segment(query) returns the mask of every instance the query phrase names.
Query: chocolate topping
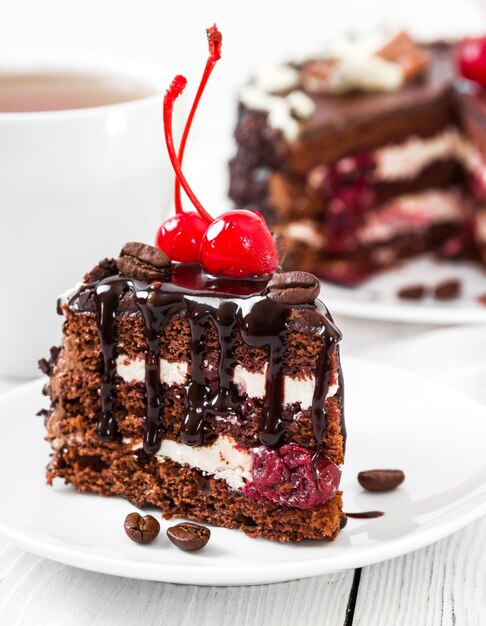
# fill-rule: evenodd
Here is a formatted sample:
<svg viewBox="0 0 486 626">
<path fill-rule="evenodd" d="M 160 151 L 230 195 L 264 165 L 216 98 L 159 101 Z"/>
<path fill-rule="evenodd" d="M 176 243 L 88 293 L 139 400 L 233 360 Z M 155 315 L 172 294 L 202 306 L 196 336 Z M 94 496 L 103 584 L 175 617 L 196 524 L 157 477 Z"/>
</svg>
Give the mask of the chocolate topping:
<svg viewBox="0 0 486 626">
<path fill-rule="evenodd" d="M 53 345 L 50 349 L 50 355 L 49 359 L 42 358 L 38 362 L 39 369 L 45 374 L 52 377 L 53 370 L 58 360 L 61 348 Z"/>
<path fill-rule="evenodd" d="M 381 511 L 366 511 L 364 512 L 355 512 L 351 513 L 347 512 L 343 514 L 348 518 L 359 519 L 370 519 L 382 517 L 385 513 Z"/>
<path fill-rule="evenodd" d="M 274 301 L 290 305 L 307 304 L 312 304 L 319 295 L 320 287 L 319 280 L 313 275 L 309 273 L 300 271 L 293 271 L 274 275 L 268 284 L 268 288 L 269 292 L 268 297 Z"/>
<path fill-rule="evenodd" d="M 134 242 L 130 242 L 124 245 L 120 253 L 120 257 L 116 261 L 116 266 L 121 274 L 134 278 L 148 281 L 165 279 L 170 265 L 170 259 L 166 254 L 157 248 L 146 244 Z"/>
<path fill-rule="evenodd" d="M 398 33 L 387 42 L 377 53 L 377 55 L 388 61 L 398 64 L 401 68 L 406 80 L 412 80 L 421 75 L 426 69 L 429 63 L 429 56 L 423 48 L 415 43 L 407 33 L 402 31 Z"/>
<path fill-rule="evenodd" d="M 202 444 L 205 419 L 231 414 L 242 400 L 238 388 L 233 382 L 235 335 L 236 331 L 248 345 L 256 347 L 268 346 L 269 354 L 260 430 L 260 442 L 271 447 L 280 443 L 282 433 L 283 374 L 282 368 L 290 317 L 293 310 L 301 306 L 307 309 L 311 300 L 308 274 L 304 274 L 304 279 L 288 283 L 305 292 L 300 305 L 272 299 L 266 280 L 244 280 L 218 279 L 202 274 L 199 265 L 174 265 L 170 282 L 151 282 L 120 276 L 109 277 L 88 288 L 84 287 L 70 300 L 69 307 L 75 310 L 96 310 L 104 365 L 101 386 L 102 414 L 95 430 L 102 440 L 109 441 L 118 437 L 114 409 L 116 398 L 116 319 L 124 311 L 137 312 L 143 316 L 147 344 L 145 378 L 147 409 L 143 447 L 146 453 L 153 454 L 158 450 L 163 433 L 164 389 L 160 382 L 159 333 L 173 315 L 182 314 L 189 320 L 191 332 L 191 353 L 189 377 L 185 387 L 186 415 L 182 424 L 180 438 L 187 445 Z M 316 318 L 315 331 L 322 343 L 316 374 L 316 384 L 312 406 L 313 429 L 318 453 L 326 424 L 325 403 L 330 383 L 332 355 L 341 336 L 324 305 L 316 301 L 319 314 Z M 220 346 L 220 358 L 217 370 L 217 383 L 211 380 L 203 359 L 208 322 L 215 325 Z"/>
<path fill-rule="evenodd" d="M 119 273 L 115 264 L 115 260 L 111 258 L 104 258 L 89 272 L 83 277 L 83 282 L 87 284 L 95 282 L 116 274 Z"/>
</svg>

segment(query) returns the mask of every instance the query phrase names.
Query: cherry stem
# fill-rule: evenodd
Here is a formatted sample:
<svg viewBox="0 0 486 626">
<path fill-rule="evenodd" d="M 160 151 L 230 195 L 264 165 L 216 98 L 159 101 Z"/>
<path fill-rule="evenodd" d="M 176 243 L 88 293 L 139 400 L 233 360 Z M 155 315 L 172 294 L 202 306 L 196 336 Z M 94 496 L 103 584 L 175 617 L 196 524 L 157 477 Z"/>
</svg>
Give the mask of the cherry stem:
<svg viewBox="0 0 486 626">
<path fill-rule="evenodd" d="M 174 102 L 182 93 L 187 83 L 186 78 L 181 75 L 177 75 L 172 82 L 164 97 L 163 109 L 164 131 L 168 153 L 174 170 L 179 181 L 191 201 L 203 219 L 210 223 L 214 220 L 204 208 L 195 195 L 189 185 L 183 173 L 175 151 L 172 129 L 172 117 Z"/>
<path fill-rule="evenodd" d="M 187 140 L 197 108 L 210 76 L 217 62 L 221 57 L 222 36 L 215 24 L 206 30 L 209 50 L 209 56 L 192 106 L 184 128 L 179 148 L 178 155 L 179 164 L 182 165 Z M 176 178 L 174 189 L 174 197 L 176 214 L 182 213 L 183 209 L 181 195 L 181 184 L 178 178 Z"/>
</svg>

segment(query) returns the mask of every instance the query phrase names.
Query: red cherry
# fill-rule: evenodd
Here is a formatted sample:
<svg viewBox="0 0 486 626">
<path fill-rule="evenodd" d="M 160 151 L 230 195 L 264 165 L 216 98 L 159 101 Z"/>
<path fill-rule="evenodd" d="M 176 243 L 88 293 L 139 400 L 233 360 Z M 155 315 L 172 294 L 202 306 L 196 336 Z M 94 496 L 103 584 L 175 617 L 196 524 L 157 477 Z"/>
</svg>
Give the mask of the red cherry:
<svg viewBox="0 0 486 626">
<path fill-rule="evenodd" d="M 197 212 L 191 211 L 177 214 L 167 219 L 161 226 L 157 233 L 155 245 L 169 256 L 169 258 L 177 262 L 194 263 L 199 261 L 201 241 L 208 225 Z"/>
<path fill-rule="evenodd" d="M 277 249 L 271 234 L 261 214 L 255 212 L 243 210 L 235 210 L 224 213 L 215 219 L 208 228 L 202 240 L 201 247 L 201 264 L 204 270 L 213 275 L 219 275 L 231 277 L 242 277 L 259 276 L 273 273 L 277 268 L 279 262 Z"/>
<path fill-rule="evenodd" d="M 460 72 L 464 77 L 481 85 L 486 87 L 486 37 L 472 38 L 463 40 L 458 46 L 457 60 Z"/>
<path fill-rule="evenodd" d="M 269 230 L 260 214 L 248 211 L 233 211 L 226 213 L 214 220 L 205 209 L 192 190 L 182 171 L 181 164 L 187 138 L 199 101 L 215 64 L 221 56 L 221 34 L 215 25 L 207 31 L 209 46 L 209 57 L 192 107 L 183 134 L 178 155 L 175 150 L 172 129 L 172 118 L 174 103 L 182 93 L 187 83 L 186 79 L 180 75 L 175 77 L 165 95 L 163 111 L 165 139 L 169 156 L 178 181 L 175 187 L 175 198 L 177 217 L 183 216 L 180 194 L 180 187 L 182 187 L 196 209 L 207 229 L 201 241 L 200 258 L 203 269 L 211 274 L 235 277 L 245 277 L 272 274 L 278 266 L 278 252 Z M 161 241 L 160 246 L 174 260 L 193 260 L 195 243 L 191 243 L 191 257 L 182 257 L 184 245 L 177 240 L 176 251 L 180 256 L 176 257 L 168 249 L 169 242 L 176 241 L 176 233 L 167 234 L 166 222 L 160 232 Z M 181 221 L 175 223 L 174 228 L 184 225 Z M 189 239 L 192 235 L 194 227 L 190 232 Z"/>
</svg>

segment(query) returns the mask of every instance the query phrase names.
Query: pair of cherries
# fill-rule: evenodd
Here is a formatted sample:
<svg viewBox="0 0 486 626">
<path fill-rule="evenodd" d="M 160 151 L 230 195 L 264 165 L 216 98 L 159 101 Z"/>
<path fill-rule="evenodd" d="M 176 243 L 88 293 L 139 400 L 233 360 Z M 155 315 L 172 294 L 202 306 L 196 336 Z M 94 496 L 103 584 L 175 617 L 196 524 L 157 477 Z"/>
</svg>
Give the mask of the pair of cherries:
<svg viewBox="0 0 486 626">
<path fill-rule="evenodd" d="M 210 75 L 216 63 L 221 57 L 222 37 L 215 24 L 207 30 L 209 55 L 201 81 L 184 129 L 179 150 L 177 155 L 174 145 L 172 131 L 172 114 L 175 101 L 182 93 L 187 82 L 183 76 L 177 75 L 164 96 L 164 130 L 167 148 L 176 176 L 174 192 L 176 214 L 164 222 L 157 233 L 156 246 L 162 250 L 175 262 L 193 263 L 200 262 L 203 269 L 210 274 L 217 276 L 238 277 L 262 276 L 273 273 L 278 267 L 278 253 L 273 238 L 263 218 L 259 213 L 243 210 L 236 210 L 224 213 L 215 219 L 205 210 L 191 189 L 182 171 L 181 166 L 187 139 L 198 104 Z M 183 211 L 181 198 L 181 185 L 197 211 Z"/>
</svg>

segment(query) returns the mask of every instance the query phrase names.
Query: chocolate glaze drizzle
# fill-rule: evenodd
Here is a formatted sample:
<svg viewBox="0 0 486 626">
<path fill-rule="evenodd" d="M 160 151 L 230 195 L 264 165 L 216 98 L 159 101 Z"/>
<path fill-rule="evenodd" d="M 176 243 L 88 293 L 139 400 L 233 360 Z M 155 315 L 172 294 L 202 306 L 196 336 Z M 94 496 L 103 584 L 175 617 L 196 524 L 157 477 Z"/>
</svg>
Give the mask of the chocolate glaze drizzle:
<svg viewBox="0 0 486 626">
<path fill-rule="evenodd" d="M 347 518 L 360 519 L 371 519 L 381 517 L 385 514 L 381 511 L 364 511 L 366 512 L 344 513 L 343 513 Z"/>
<path fill-rule="evenodd" d="M 204 275 L 197 265 L 182 265 L 173 267 L 171 280 L 167 282 L 147 282 L 123 276 L 110 276 L 89 287 L 86 293 L 77 294 L 69 304 L 87 309 L 91 296 L 94 300 L 104 364 L 101 388 L 102 413 L 96 428 L 98 436 L 105 441 L 114 440 L 118 433 L 113 409 L 116 402 L 116 320 L 122 311 L 140 312 L 144 321 L 146 344 L 146 359 L 145 380 L 147 408 L 143 448 L 150 455 L 158 450 L 163 433 L 164 389 L 160 381 L 160 331 L 174 314 L 180 313 L 188 318 L 191 332 L 189 377 L 185 387 L 186 414 L 181 429 L 181 440 L 187 445 L 200 445 L 203 440 L 204 421 L 211 416 L 224 416 L 235 410 L 242 402 L 237 385 L 233 381 L 235 362 L 235 335 L 238 330 L 244 342 L 253 347 L 268 346 L 269 352 L 259 436 L 262 444 L 268 446 L 278 445 L 282 437 L 283 367 L 290 313 L 297 307 L 277 302 L 267 297 L 266 280 L 244 280 L 217 279 Z M 316 370 L 316 386 L 312 403 L 313 430 L 319 454 L 321 439 L 326 426 L 325 401 L 329 389 L 331 370 L 331 359 L 340 335 L 324 305 L 315 302 L 322 315 L 315 329 L 323 343 Z M 210 380 L 204 362 L 207 328 L 212 321 L 217 329 L 220 351 L 216 384 Z M 311 305 L 296 305 L 300 308 L 315 308 Z"/>
</svg>

